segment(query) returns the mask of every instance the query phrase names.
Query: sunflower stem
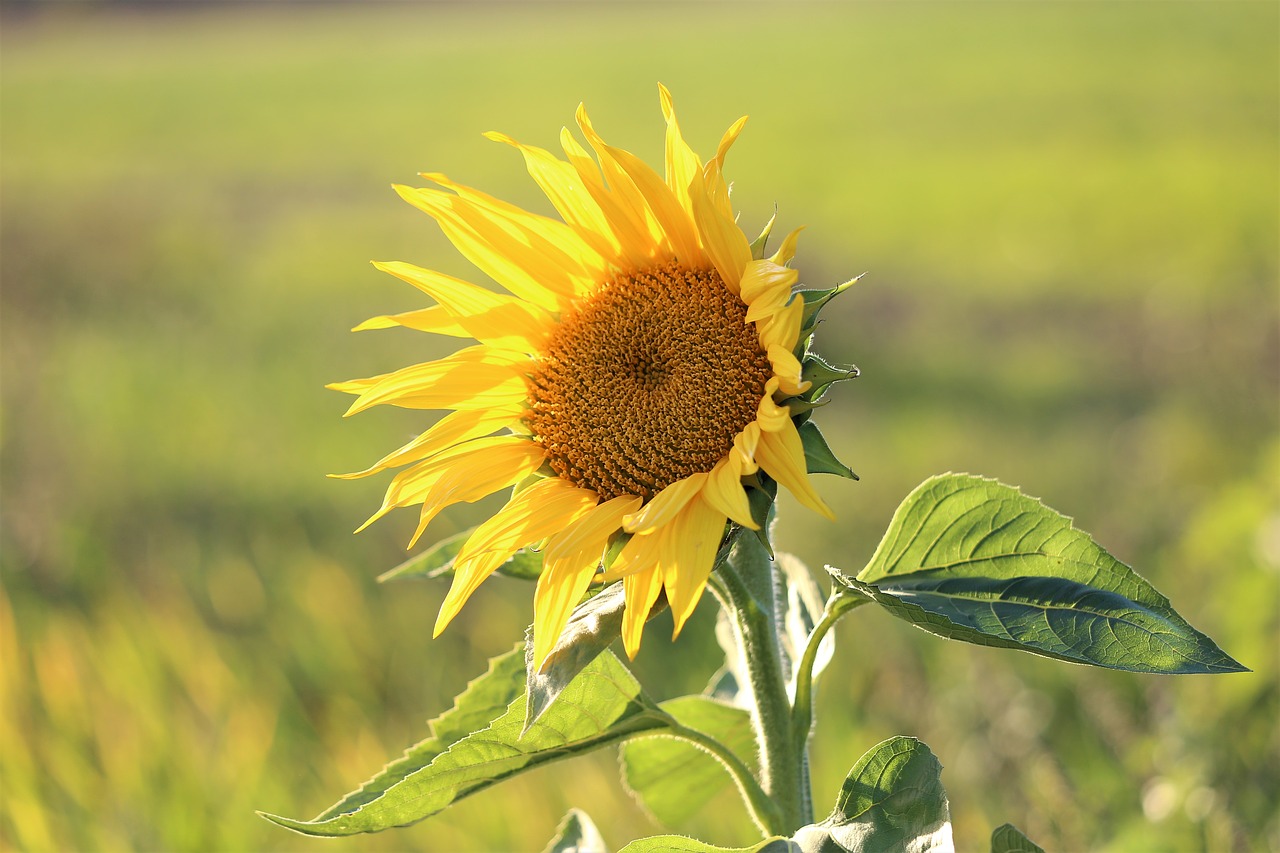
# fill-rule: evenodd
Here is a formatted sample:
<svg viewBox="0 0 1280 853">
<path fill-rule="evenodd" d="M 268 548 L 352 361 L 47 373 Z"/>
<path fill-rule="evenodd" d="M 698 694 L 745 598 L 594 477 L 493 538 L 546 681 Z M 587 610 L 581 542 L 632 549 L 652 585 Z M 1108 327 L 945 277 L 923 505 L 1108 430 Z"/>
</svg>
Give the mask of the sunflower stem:
<svg viewBox="0 0 1280 853">
<path fill-rule="evenodd" d="M 761 602 L 751 589 L 773 589 L 773 562 L 766 556 L 748 554 L 748 543 L 755 543 L 750 536 L 741 536 L 725 563 L 716 571 L 712 588 L 728 611 L 735 627 L 750 690 L 750 714 L 759 749 L 759 779 L 761 787 L 778 809 L 782 824 L 773 829 L 774 834 L 789 835 L 812 821 L 806 749 L 793 738 L 793 718 L 779 633 L 780 627 L 771 593 L 768 601 Z"/>
<path fill-rule="evenodd" d="M 861 605 L 868 603 L 870 599 L 836 594 L 827 600 L 822 618 L 811 633 L 796 672 L 796 683 L 794 705 L 792 715 L 792 735 L 795 749 L 807 752 L 808 741 L 812 732 L 814 721 L 812 706 L 813 682 L 813 673 L 818 651 L 824 637 L 842 616 Z"/>
</svg>

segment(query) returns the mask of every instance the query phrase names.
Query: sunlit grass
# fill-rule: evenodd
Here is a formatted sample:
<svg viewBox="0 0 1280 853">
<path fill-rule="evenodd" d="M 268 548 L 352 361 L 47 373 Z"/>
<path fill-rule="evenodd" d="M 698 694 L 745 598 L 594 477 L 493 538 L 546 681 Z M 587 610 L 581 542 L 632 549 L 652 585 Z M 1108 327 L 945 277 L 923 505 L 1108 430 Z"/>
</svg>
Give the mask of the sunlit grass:
<svg viewBox="0 0 1280 853">
<path fill-rule="evenodd" d="M 347 335 L 364 316 L 416 307 L 415 294 L 363 263 L 396 258 L 471 275 L 426 218 L 397 201 L 387 185 L 433 169 L 538 207 L 518 157 L 478 136 L 493 128 L 548 147 L 581 99 L 606 133 L 656 163 L 661 151 L 656 81 L 672 87 L 694 147 L 705 151 L 739 113 L 753 116 L 728 165 L 748 232 L 778 205 L 782 224 L 808 224 L 797 261 L 812 287 L 872 273 L 826 315 L 823 352 L 861 365 L 865 378 L 840 389 L 822 421 L 834 448 L 864 479 L 821 484 L 842 523 L 816 522 L 784 502 L 783 547 L 856 571 L 900 498 L 927 475 L 952 468 L 1001 477 L 1049 499 L 1177 602 L 1181 613 L 1257 673 L 1205 682 L 1109 674 L 934 641 L 875 614 L 857 614 L 841 630 L 836 675 L 821 688 L 814 791 L 823 806 L 861 750 L 894 733 L 920 736 L 941 756 L 961 847 L 977 848 L 993 826 L 1011 819 L 1048 848 L 1254 849 L 1275 842 L 1278 575 L 1276 407 L 1277 11 L 1273 4 L 977 4 L 833 6 L 555 7 L 218 10 L 157 14 L 73 11 L 5 18 L 0 63 L 3 316 L 3 566 L 0 844 L 25 849 L 297 849 L 311 843 L 264 824 L 251 811 L 318 812 L 426 731 L 424 724 L 530 621 L 527 587 L 495 582 L 439 641 L 427 637 L 444 588 L 425 583 L 382 589 L 372 579 L 400 559 L 412 518 L 352 538 L 383 484 L 325 482 L 322 473 L 362 467 L 423 422 L 415 412 L 340 421 L 346 402 L 322 384 L 440 355 L 411 334 Z M 337 844 L 371 849 L 538 849 L 569 804 L 584 805 L 614 845 L 654 829 L 616 784 L 613 756 L 599 754 L 510 782 L 412 830 Z M 715 667 L 706 608 L 673 655 L 653 630 L 636 668 L 660 698 L 696 689 Z M 740 809 L 732 805 L 678 829 L 730 844 L 751 840 Z M 484 515 L 461 507 L 432 526 L 443 537 Z"/>
</svg>

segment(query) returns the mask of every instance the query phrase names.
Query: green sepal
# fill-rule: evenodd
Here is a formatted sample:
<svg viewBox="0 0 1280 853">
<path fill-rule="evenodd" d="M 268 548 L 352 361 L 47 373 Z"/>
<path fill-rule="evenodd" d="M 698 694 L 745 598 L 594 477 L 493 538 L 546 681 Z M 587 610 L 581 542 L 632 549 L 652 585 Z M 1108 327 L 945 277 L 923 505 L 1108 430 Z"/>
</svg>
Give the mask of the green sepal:
<svg viewBox="0 0 1280 853">
<path fill-rule="evenodd" d="M 811 331 L 817 324 L 819 312 L 836 296 L 848 290 L 866 274 L 865 272 L 843 283 L 831 288 L 819 290 L 803 290 L 798 292 L 805 304 L 801 325 L 801 335 Z"/>
<path fill-rule="evenodd" d="M 587 814 L 580 809 L 572 808 L 565 816 L 557 828 L 556 834 L 541 853 L 608 853 L 607 847 L 600 832 Z"/>
<path fill-rule="evenodd" d="M 753 521 L 758 525 L 757 529 L 752 532 L 772 558 L 774 554 L 769 534 L 774 514 L 774 504 L 777 493 L 777 483 L 758 471 L 753 477 L 754 481 L 746 492 Z"/>
<path fill-rule="evenodd" d="M 766 250 L 766 245 L 776 221 L 777 215 L 777 208 L 775 204 L 774 212 L 756 239 L 750 243 L 751 256 L 753 260 L 760 260 L 764 258 L 764 254 Z"/>
<path fill-rule="evenodd" d="M 1019 830 L 1011 824 L 1006 823 L 995 829 L 992 834 L 991 841 L 991 853 L 1045 853 L 1044 849 L 1032 842 Z"/>
<path fill-rule="evenodd" d="M 802 380 L 813 384 L 804 395 L 805 399 L 817 400 L 827 388 L 836 382 L 857 378 L 860 374 L 860 370 L 852 364 L 847 367 L 830 364 L 815 353 L 809 352 L 802 361 Z"/>
<path fill-rule="evenodd" d="M 804 448 L 807 472 L 832 474 L 858 481 L 858 475 L 836 457 L 816 424 L 811 421 L 806 421 L 797 428 Z"/>
<path fill-rule="evenodd" d="M 729 848 L 717 846 L 688 837 L 676 835 L 665 835 L 639 839 L 628 844 L 618 853 L 802 853 L 802 849 L 793 842 L 779 836 L 770 837 L 750 847 Z"/>
<path fill-rule="evenodd" d="M 474 530 L 473 528 L 458 533 L 439 541 L 424 551 L 411 557 L 399 565 L 377 577 L 379 582 L 412 578 L 434 578 L 452 574 L 455 558 Z M 543 558 L 540 552 L 524 549 L 515 554 L 501 565 L 496 571 L 505 576 L 523 580 L 535 580 L 540 576 L 543 565 Z"/>
</svg>

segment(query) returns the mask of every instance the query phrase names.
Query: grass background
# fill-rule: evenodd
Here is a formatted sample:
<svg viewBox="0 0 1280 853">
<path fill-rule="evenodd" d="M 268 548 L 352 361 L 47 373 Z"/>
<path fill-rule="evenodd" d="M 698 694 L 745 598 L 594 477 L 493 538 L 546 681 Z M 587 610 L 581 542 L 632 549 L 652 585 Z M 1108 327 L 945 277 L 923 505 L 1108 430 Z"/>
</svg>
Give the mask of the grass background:
<svg viewBox="0 0 1280 853">
<path fill-rule="evenodd" d="M 981 849 L 992 827 L 1010 820 L 1051 850 L 1280 849 L 1275 800 L 1280 784 L 1280 475 L 1277 275 L 1280 10 L 1274 3 L 909 3 L 862 4 L 195 6 L 7 6 L 0 20 L 3 594 L 0 600 L 0 847 L 23 849 L 319 849 L 254 817 L 255 807 L 307 818 L 425 734 L 425 723 L 530 622 L 530 588 L 507 580 L 489 582 L 440 640 L 428 639 L 443 584 L 376 585 L 374 576 L 401 560 L 412 513 L 348 534 L 377 504 L 384 482 L 329 483 L 322 473 L 360 468 L 422 427 L 422 413 L 380 411 L 342 422 L 345 401 L 322 384 L 433 358 L 445 349 L 411 333 L 347 334 L 363 317 L 420 306 L 412 290 L 364 265 L 367 259 L 399 259 L 471 276 L 428 218 L 396 200 L 387 185 L 433 170 L 545 211 L 514 152 L 479 138 L 493 128 L 548 147 L 582 100 L 607 138 L 658 163 L 662 148 L 656 81 L 672 87 L 687 136 L 705 155 L 735 117 L 753 116 L 728 165 L 745 229 L 757 228 L 777 203 L 783 225 L 807 224 L 798 263 L 810 287 L 871 273 L 827 312 L 821 350 L 863 368 L 863 378 L 840 388 L 819 423 L 863 481 L 820 484 L 841 518 L 834 526 L 784 502 L 781 544 L 811 563 L 859 569 L 902 496 L 930 473 L 960 469 L 1012 481 L 1066 513 L 1170 597 L 1182 614 L 1255 672 L 1227 677 L 1156 678 L 1104 672 L 941 641 L 867 610 L 841 624 L 836 662 L 821 686 L 813 782 L 820 812 L 860 752 L 892 733 L 922 737 L 942 759 L 960 849 Z M 586 807 L 613 846 L 658 830 L 618 786 L 614 755 L 601 752 L 512 780 L 412 829 L 326 844 L 324 849 L 539 850 L 569 805 Z M 697 690 L 717 665 L 705 606 L 674 649 L 653 625 L 635 669 L 659 698 Z M 725 844 L 752 840 L 743 809 L 728 796 L 680 830 Z M 476 523 L 492 505 L 450 510 L 432 528 L 439 537 Z"/>
</svg>

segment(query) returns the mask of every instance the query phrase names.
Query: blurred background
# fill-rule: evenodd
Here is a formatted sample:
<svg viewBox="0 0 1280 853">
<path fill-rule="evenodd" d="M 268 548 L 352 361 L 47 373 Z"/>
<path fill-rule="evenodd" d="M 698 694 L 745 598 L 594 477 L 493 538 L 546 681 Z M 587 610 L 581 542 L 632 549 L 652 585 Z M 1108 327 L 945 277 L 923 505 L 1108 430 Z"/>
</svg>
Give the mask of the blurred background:
<svg viewBox="0 0 1280 853">
<path fill-rule="evenodd" d="M 325 472 L 358 470 L 424 427 L 424 413 L 381 409 L 344 422 L 345 398 L 321 386 L 437 357 L 448 349 L 411 332 L 347 333 L 367 316 L 423 306 L 413 291 L 365 262 L 397 259 L 477 278 L 427 217 L 399 201 L 388 186 L 434 170 L 546 212 L 516 153 L 479 136 L 492 128 L 549 148 L 582 100 L 608 140 L 661 163 L 660 80 L 673 89 L 686 135 L 705 157 L 739 114 L 752 117 L 728 162 L 744 229 L 753 234 L 777 204 L 784 229 L 807 223 L 797 263 L 808 287 L 870 274 L 826 312 L 819 349 L 863 368 L 862 379 L 839 387 L 818 422 L 862 482 L 821 481 L 841 520 L 832 525 L 785 501 L 780 544 L 812 565 L 860 569 L 900 500 L 925 476 L 952 469 L 1001 478 L 1045 499 L 1150 580 L 1188 620 L 1255 672 L 1221 677 L 1136 677 L 942 641 L 865 609 L 840 625 L 837 657 L 820 688 L 813 786 L 821 815 L 859 754 L 893 733 L 921 737 L 941 757 L 960 849 L 982 849 L 993 826 L 1010 820 L 1050 850 L 1256 850 L 1280 847 L 1275 801 L 1280 785 L 1280 431 L 1277 259 L 1280 120 L 1280 7 L 1273 3 L 1008 3 L 729 4 L 7 5 L 0 15 L 3 577 L 0 605 L 0 847 L 22 849 L 313 850 L 322 844 L 267 825 L 253 809 L 309 818 L 414 742 L 492 655 L 506 651 L 531 619 L 531 587 L 500 578 L 487 583 L 440 640 L 428 639 L 444 582 L 378 586 L 374 577 L 402 560 L 414 512 L 350 535 L 377 505 L 386 481 L 327 482 Z M 324 850 L 540 850 L 569 805 L 585 807 L 613 846 L 659 830 L 621 788 L 610 751 L 521 776 L 411 829 L 324 844 Z M 673 649 L 665 624 L 651 625 L 635 669 L 659 699 L 699 690 L 718 664 L 706 605 Z M 728 795 L 679 830 L 727 845 L 753 840 L 743 809 Z M 445 512 L 427 539 L 470 527 L 494 507 L 487 504 Z"/>
</svg>

